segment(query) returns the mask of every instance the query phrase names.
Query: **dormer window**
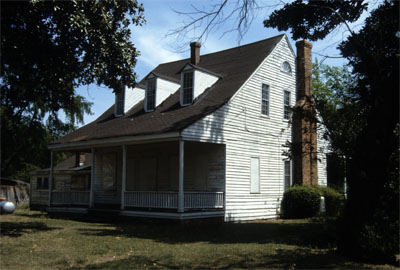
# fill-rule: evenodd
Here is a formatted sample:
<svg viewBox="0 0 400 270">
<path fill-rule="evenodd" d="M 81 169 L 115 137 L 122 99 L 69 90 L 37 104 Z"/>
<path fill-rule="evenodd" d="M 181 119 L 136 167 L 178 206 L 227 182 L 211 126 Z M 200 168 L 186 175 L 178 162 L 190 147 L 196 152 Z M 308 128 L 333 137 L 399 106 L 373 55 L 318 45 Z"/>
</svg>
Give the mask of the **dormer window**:
<svg viewBox="0 0 400 270">
<path fill-rule="evenodd" d="M 290 65 L 286 60 L 285 63 L 284 61 L 281 68 L 282 70 L 283 71 L 287 73 L 290 74 L 292 73 L 292 70 Z"/>
<path fill-rule="evenodd" d="M 124 111 L 124 107 L 125 93 L 124 89 L 122 89 L 117 93 L 116 94 L 116 110 L 115 112 L 116 116 L 119 116 L 123 115 Z"/>
<path fill-rule="evenodd" d="M 147 79 L 146 90 L 146 111 L 152 111 L 155 109 L 156 99 L 156 78 L 155 77 Z"/>
<path fill-rule="evenodd" d="M 189 71 L 183 73 L 182 98 L 182 105 L 190 105 L 193 101 L 193 71 Z"/>
</svg>

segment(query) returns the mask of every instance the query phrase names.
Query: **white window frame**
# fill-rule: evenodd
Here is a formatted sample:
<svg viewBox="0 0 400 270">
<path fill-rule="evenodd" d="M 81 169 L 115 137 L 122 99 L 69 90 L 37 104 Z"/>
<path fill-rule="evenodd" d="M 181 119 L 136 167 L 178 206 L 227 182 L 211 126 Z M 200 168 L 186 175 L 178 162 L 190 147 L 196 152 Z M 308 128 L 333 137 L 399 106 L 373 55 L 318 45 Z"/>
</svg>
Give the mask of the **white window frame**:
<svg viewBox="0 0 400 270">
<path fill-rule="evenodd" d="M 258 157 L 250 157 L 250 193 L 253 194 L 259 194 L 260 192 L 260 158 Z M 256 173 L 257 174 L 253 174 L 253 165 L 257 165 L 258 169 Z"/>
<path fill-rule="evenodd" d="M 269 116 L 270 114 L 270 85 L 266 84 L 263 83 L 261 89 L 261 115 L 265 116 Z M 267 98 L 265 100 L 264 95 L 264 87 L 266 87 L 267 94 Z M 266 110 L 264 113 L 264 104 L 266 104 Z"/>
<path fill-rule="evenodd" d="M 123 87 L 119 92 L 115 94 L 115 115 L 117 116 L 121 116 L 124 114 L 125 104 L 125 87 Z"/>
<path fill-rule="evenodd" d="M 182 72 L 181 79 L 181 90 L 180 97 L 181 105 L 184 106 L 188 106 L 192 104 L 194 99 L 194 90 L 195 74 L 195 70 L 193 69 L 188 69 L 190 70 L 185 70 Z M 190 103 L 184 103 L 184 95 L 185 89 L 187 89 L 190 87 L 185 88 L 184 86 L 184 82 L 185 74 L 189 74 L 190 72 L 192 75 L 192 83 L 191 90 L 192 99 Z"/>
<path fill-rule="evenodd" d="M 155 110 L 157 102 L 157 77 L 149 77 L 146 81 L 145 98 L 145 111 L 147 112 L 151 112 Z M 148 103 L 149 105 L 149 83 L 154 81 L 154 106 L 153 108 L 149 108 Z"/>
<path fill-rule="evenodd" d="M 286 73 L 291 75 L 292 73 L 292 68 L 289 62 L 288 61 L 284 61 L 281 66 L 281 71 L 282 71 Z"/>
<path fill-rule="evenodd" d="M 291 112 L 290 107 L 291 109 L 290 103 L 291 105 L 291 92 L 287 90 L 284 90 L 283 93 L 283 119 L 286 120 L 290 120 Z M 286 94 L 288 94 L 288 104 L 286 104 Z"/>
</svg>

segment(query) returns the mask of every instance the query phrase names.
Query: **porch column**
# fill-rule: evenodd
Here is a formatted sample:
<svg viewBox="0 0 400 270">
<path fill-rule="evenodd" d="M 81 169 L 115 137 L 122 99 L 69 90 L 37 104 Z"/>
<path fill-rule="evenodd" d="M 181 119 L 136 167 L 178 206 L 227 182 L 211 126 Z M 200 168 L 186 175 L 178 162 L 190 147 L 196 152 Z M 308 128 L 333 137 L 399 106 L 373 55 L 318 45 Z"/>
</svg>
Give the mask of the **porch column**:
<svg viewBox="0 0 400 270">
<path fill-rule="evenodd" d="M 122 180 L 121 197 L 121 209 L 125 209 L 125 202 L 124 197 L 126 189 L 126 145 L 123 145 L 122 148 Z"/>
<path fill-rule="evenodd" d="M 185 141 L 181 140 L 179 142 L 179 184 L 178 203 L 178 212 L 183 213 L 184 211 L 184 142 Z"/>
<path fill-rule="evenodd" d="M 92 146 L 91 150 L 92 158 L 91 170 L 90 189 L 89 207 L 89 208 L 93 208 L 94 206 L 94 198 L 95 180 L 95 150 Z"/>
<path fill-rule="evenodd" d="M 52 192 L 53 175 L 54 171 L 53 158 L 53 151 L 51 151 L 50 169 L 50 173 L 48 187 L 49 191 L 48 200 L 48 206 L 51 206 Z"/>
</svg>

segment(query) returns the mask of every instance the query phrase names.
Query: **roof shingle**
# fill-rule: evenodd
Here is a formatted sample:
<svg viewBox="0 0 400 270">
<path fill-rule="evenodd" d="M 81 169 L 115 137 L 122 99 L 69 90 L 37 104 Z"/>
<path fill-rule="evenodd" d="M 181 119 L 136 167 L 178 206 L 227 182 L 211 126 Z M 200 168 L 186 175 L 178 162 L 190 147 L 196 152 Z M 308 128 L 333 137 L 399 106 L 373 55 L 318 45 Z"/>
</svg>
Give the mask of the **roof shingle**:
<svg viewBox="0 0 400 270">
<path fill-rule="evenodd" d="M 270 53 L 281 39 L 284 35 L 280 35 L 268 39 L 222 51 L 205 55 L 201 55 L 198 67 L 223 76 L 213 86 L 208 88 L 191 106 L 181 107 L 179 101 L 179 90 L 169 97 L 152 112 L 144 113 L 143 100 L 132 108 L 121 117 L 114 117 L 114 104 L 97 119 L 73 132 L 52 142 L 51 144 L 59 144 L 117 137 L 157 134 L 176 131 L 179 131 L 198 120 L 204 116 L 211 113 L 226 103 L 237 91 Z M 180 77 L 179 71 L 185 65 L 190 62 L 190 59 L 183 60 L 161 64 L 155 68 L 152 72 L 168 78 L 172 78 L 179 81 Z M 144 88 L 144 78 L 139 84 L 140 87 Z"/>
</svg>

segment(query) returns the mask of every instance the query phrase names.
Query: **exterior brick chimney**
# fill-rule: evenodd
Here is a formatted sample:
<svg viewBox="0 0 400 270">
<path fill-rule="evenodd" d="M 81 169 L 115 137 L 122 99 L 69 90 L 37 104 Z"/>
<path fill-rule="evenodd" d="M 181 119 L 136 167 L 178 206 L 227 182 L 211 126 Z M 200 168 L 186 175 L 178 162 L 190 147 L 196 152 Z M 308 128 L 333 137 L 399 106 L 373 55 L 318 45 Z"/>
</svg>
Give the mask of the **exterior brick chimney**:
<svg viewBox="0 0 400 270">
<path fill-rule="evenodd" d="M 315 106 L 312 96 L 312 53 L 311 55 L 312 44 L 305 40 L 296 42 L 297 52 L 297 99 L 293 115 L 293 150 L 294 172 L 294 182 L 297 184 L 316 186 L 318 185 L 318 176 L 317 143 L 317 122 Z"/>
<path fill-rule="evenodd" d="M 191 64 L 196 65 L 200 62 L 200 50 L 201 44 L 198 42 L 192 42 L 190 43 L 191 51 Z"/>
</svg>

